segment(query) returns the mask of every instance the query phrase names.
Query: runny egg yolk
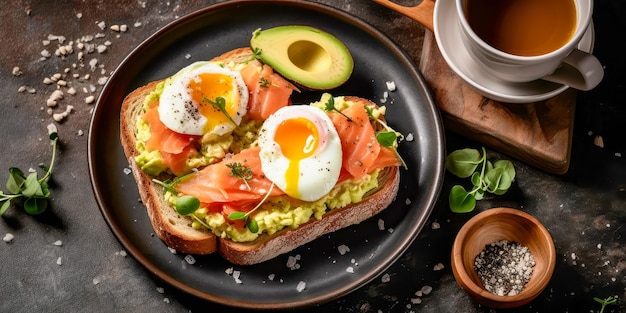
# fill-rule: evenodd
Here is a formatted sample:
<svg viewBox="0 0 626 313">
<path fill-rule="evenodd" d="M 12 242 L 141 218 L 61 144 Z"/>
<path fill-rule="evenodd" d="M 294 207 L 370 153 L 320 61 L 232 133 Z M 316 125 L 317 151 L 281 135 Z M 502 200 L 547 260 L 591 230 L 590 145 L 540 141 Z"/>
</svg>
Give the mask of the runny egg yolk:
<svg viewBox="0 0 626 313">
<path fill-rule="evenodd" d="M 208 120 L 204 127 L 204 132 L 213 130 L 216 126 L 228 123 L 232 123 L 222 110 L 223 109 L 232 119 L 237 113 L 239 108 L 240 96 L 237 90 L 237 86 L 232 77 L 228 75 L 217 73 L 201 73 L 189 81 L 188 87 L 193 101 L 198 104 L 199 112 Z M 219 98 L 223 99 L 224 108 L 220 108 L 218 104 L 221 100 Z"/>
<path fill-rule="evenodd" d="M 317 149 L 319 141 L 318 130 L 314 123 L 305 118 L 293 118 L 285 120 L 278 125 L 275 135 L 274 140 L 279 146 L 284 156 L 289 160 L 289 164 L 285 174 L 286 188 L 285 192 L 290 195 L 300 195 L 298 189 L 300 173 L 300 160 L 310 157 Z"/>
</svg>

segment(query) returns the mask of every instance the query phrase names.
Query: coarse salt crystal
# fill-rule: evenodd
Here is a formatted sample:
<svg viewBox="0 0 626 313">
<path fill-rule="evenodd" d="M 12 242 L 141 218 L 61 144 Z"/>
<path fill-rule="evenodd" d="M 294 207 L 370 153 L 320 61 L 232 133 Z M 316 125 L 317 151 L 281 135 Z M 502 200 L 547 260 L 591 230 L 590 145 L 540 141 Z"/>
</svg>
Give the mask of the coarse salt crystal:
<svg viewBox="0 0 626 313">
<path fill-rule="evenodd" d="M 354 273 L 354 268 L 351 266 L 350 266 L 346 268 L 346 272 L 350 273 Z"/>
<path fill-rule="evenodd" d="M 58 257 L 56 261 L 56 264 L 60 266 L 62 265 L 62 257 Z"/>
<path fill-rule="evenodd" d="M 378 221 L 378 226 L 379 230 L 383 230 L 385 229 L 385 225 L 384 220 L 380 219 Z"/>
<path fill-rule="evenodd" d="M 297 284 L 296 289 L 298 292 L 302 292 L 306 287 L 306 283 L 303 281 L 301 281 Z"/>
<path fill-rule="evenodd" d="M 391 81 L 386 81 L 386 86 L 389 91 L 395 91 L 396 89 L 396 87 L 395 82 Z"/>
<path fill-rule="evenodd" d="M 187 263 L 191 265 L 195 264 L 196 260 L 195 259 L 192 255 L 186 255 L 184 258 Z"/>
<path fill-rule="evenodd" d="M 381 282 L 386 283 L 390 281 L 390 275 L 386 273 L 381 277 Z"/>
<path fill-rule="evenodd" d="M 338 251 L 341 255 L 345 255 L 348 252 L 350 252 L 350 248 L 346 245 L 341 245 L 339 246 L 338 247 Z"/>
<path fill-rule="evenodd" d="M 3 241 L 7 243 L 9 243 L 13 241 L 15 237 L 14 236 L 14 235 L 10 233 L 6 233 L 4 237 L 3 236 Z"/>
<path fill-rule="evenodd" d="M 53 245 L 58 246 L 62 246 L 63 244 L 61 240 L 58 240 L 54 242 Z"/>
<path fill-rule="evenodd" d="M 434 272 L 435 271 L 439 271 L 445 268 L 445 266 L 441 263 L 439 263 L 437 264 L 433 267 Z"/>
</svg>

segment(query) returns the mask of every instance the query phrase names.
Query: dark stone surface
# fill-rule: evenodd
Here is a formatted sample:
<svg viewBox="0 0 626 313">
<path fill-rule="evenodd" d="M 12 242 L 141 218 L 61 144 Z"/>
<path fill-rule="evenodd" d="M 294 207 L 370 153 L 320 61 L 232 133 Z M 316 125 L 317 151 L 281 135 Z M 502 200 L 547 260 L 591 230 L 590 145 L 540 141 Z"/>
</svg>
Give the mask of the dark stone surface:
<svg viewBox="0 0 626 313">
<path fill-rule="evenodd" d="M 42 45 L 49 35 L 66 36 L 66 42 L 90 35 L 104 34 L 104 38 L 95 38 L 92 43 L 107 45 L 106 52 L 84 55 L 84 68 L 71 69 L 81 78 L 69 78 L 77 90 L 76 96 L 67 96 L 53 112 L 61 112 L 71 104 L 75 108 L 58 126 L 62 139 L 51 188 L 52 194 L 49 211 L 34 218 L 13 207 L 0 220 L 0 236 L 15 235 L 10 243 L 0 242 L 0 312 L 160 312 L 239 311 L 214 305 L 182 293 L 156 279 L 124 252 L 103 219 L 93 197 L 87 172 L 87 132 L 93 106 L 84 102 L 85 96 L 96 95 L 102 88 L 97 81 L 109 74 L 137 44 L 171 21 L 216 1 L 55 1 L 5 1 L 0 16 L 0 90 L 0 135 L 3 141 L 0 156 L 0 181 L 6 181 L 10 165 L 26 169 L 49 162 L 50 149 L 45 126 L 54 121 L 46 111 L 46 102 L 55 86 L 43 84 L 43 79 L 78 64 L 77 51 L 63 58 L 53 56 L 58 44 Z M 536 300 L 513 312 L 597 312 L 601 308 L 592 297 L 619 296 L 618 304 L 606 308 L 605 312 L 626 312 L 626 159 L 626 131 L 622 123 L 626 118 L 626 68 L 623 51 L 618 49 L 624 41 L 622 32 L 626 27 L 626 5 L 620 0 L 595 0 L 596 55 L 606 67 L 606 78 L 596 89 L 578 94 L 570 170 L 562 176 L 548 174 L 516 161 L 517 179 L 509 193 L 494 199 L 480 201 L 476 210 L 467 214 L 452 214 L 447 207 L 447 194 L 451 185 L 466 182 L 446 175 L 441 197 L 426 227 L 406 253 L 385 272 L 391 279 L 385 283 L 380 277 L 340 299 L 304 311 L 311 312 L 493 312 L 474 303 L 456 284 L 450 269 L 450 250 L 455 234 L 466 221 L 478 212 L 494 207 L 505 206 L 521 209 L 537 217 L 550 231 L 556 243 L 558 261 L 552 282 Z M 332 1 L 321 1 L 363 19 L 383 32 L 399 45 L 418 63 L 423 29 L 410 19 L 366 0 Z M 447 134 L 447 150 L 481 146 L 455 134 Z M 110 29 L 110 25 L 128 25 L 128 31 L 117 33 Z M 425 286 L 433 287 L 431 293 L 418 297 L 415 293 Z M 37 93 L 17 92 L 21 86 L 33 87 Z M 98 70 L 89 70 L 89 60 L 98 59 Z M 44 48 L 53 54 L 48 60 L 40 60 Z M 596 136 L 603 137 L 603 148 L 593 143 Z M 14 77 L 12 69 L 17 66 L 24 74 Z M 488 151 L 495 158 L 507 158 L 494 151 Z M 97 22 L 106 22 L 106 29 L 99 29 Z M 440 263 L 445 267 L 441 271 L 432 269 Z M 441 228 L 430 228 L 436 222 Z M 88 92 L 91 84 L 96 92 Z"/>
</svg>

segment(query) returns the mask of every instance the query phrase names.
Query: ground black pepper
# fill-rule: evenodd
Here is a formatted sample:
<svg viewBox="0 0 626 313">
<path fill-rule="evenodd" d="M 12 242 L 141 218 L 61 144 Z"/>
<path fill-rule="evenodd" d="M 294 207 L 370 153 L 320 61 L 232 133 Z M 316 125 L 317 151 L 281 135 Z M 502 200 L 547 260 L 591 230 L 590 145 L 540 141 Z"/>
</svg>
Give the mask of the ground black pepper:
<svg viewBox="0 0 626 313">
<path fill-rule="evenodd" d="M 532 275 L 535 262 L 533 255 L 528 248 L 516 242 L 510 242 L 506 240 L 501 240 L 487 245 L 475 259 L 474 264 L 474 268 L 481 280 L 485 289 L 497 295 L 515 295 L 522 291 Z"/>
</svg>

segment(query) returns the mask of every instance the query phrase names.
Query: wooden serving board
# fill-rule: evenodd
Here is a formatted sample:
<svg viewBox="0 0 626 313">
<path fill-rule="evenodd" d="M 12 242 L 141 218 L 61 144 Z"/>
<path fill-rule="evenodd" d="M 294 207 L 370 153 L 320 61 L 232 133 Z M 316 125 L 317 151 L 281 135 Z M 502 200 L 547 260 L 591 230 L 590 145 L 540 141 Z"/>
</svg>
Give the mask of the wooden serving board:
<svg viewBox="0 0 626 313">
<path fill-rule="evenodd" d="M 565 174 L 569 166 L 574 117 L 576 92 L 571 88 L 552 98 L 539 102 L 520 104 L 498 102 L 484 97 L 467 84 L 452 71 L 443 58 L 435 41 L 433 30 L 433 12 L 435 1 L 425 0 L 415 7 L 405 7 L 387 0 L 372 0 L 375 2 L 390 8 L 419 22 L 427 28 L 424 40 L 419 68 L 431 89 L 436 103 L 441 113 L 445 128 L 526 163 L 530 165 L 554 174 Z"/>
</svg>

